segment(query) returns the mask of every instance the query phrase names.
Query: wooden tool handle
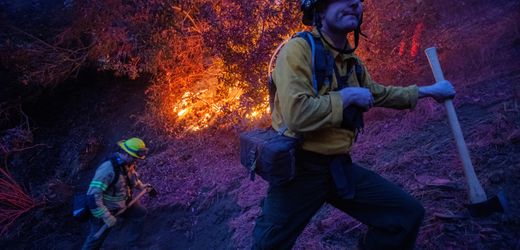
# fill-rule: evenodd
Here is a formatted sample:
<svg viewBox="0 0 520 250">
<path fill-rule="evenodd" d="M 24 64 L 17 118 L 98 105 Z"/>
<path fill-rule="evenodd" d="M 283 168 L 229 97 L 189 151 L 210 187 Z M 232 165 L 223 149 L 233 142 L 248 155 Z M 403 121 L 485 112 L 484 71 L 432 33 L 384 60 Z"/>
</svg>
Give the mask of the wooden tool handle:
<svg viewBox="0 0 520 250">
<path fill-rule="evenodd" d="M 126 211 L 127 209 L 128 208 L 137 202 L 142 196 L 148 192 L 148 189 L 146 188 L 142 190 L 141 190 L 139 194 L 125 207 L 116 213 L 115 216 L 118 216 Z M 95 239 L 99 239 L 100 236 L 108 229 L 108 225 L 106 224 L 104 224 L 98 231 L 94 236 Z"/>
<path fill-rule="evenodd" d="M 475 173 L 470 157 L 459 123 L 452 100 L 446 100 L 444 104 L 447 111 L 448 118 L 451 129 L 455 138 L 460 158 L 463 164 L 464 172 L 466 177 L 468 188 L 470 202 L 473 204 L 482 202 L 487 200 L 487 197 Z M 425 50 L 426 54 L 434 75 L 435 79 L 437 82 L 445 80 L 436 51 L 436 48 L 432 47 Z"/>
</svg>

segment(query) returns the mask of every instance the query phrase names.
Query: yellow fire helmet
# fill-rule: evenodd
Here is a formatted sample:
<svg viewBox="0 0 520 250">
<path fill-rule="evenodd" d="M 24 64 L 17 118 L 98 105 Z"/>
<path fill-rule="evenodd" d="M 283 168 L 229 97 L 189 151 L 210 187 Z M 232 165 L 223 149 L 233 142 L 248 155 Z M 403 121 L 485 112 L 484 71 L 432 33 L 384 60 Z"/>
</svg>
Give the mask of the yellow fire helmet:
<svg viewBox="0 0 520 250">
<path fill-rule="evenodd" d="M 134 137 L 126 140 L 119 141 L 118 144 L 122 149 L 132 156 L 139 159 L 145 159 L 148 149 L 142 139 Z"/>
</svg>

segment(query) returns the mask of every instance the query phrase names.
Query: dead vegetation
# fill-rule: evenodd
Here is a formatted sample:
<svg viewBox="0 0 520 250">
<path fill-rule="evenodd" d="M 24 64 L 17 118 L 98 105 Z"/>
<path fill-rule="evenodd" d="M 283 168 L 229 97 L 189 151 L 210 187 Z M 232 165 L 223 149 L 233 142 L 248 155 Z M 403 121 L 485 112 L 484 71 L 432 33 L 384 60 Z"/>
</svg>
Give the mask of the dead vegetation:
<svg viewBox="0 0 520 250">
<path fill-rule="evenodd" d="M 15 181 L 7 169 L 0 167 L 0 236 L 2 236 L 9 230 L 11 225 L 21 216 L 37 206 L 39 204 L 35 199 L 28 195 L 26 191 Z"/>
</svg>

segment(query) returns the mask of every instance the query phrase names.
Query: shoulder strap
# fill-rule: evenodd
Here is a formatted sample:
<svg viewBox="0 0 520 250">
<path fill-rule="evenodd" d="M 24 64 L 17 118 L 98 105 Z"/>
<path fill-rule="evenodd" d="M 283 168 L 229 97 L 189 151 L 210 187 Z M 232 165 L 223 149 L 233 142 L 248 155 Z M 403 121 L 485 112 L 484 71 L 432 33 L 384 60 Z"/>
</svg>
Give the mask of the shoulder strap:
<svg viewBox="0 0 520 250">
<path fill-rule="evenodd" d="M 118 162 L 116 158 L 116 156 L 112 156 L 109 160 L 110 160 L 113 167 L 114 174 L 114 178 L 110 184 L 107 188 L 108 189 L 112 187 L 119 181 L 119 177 L 121 173 L 121 166 Z M 131 186 L 131 182 L 127 174 L 125 172 L 124 177 L 124 181 L 126 182 L 127 186 Z M 129 193 L 129 197 L 132 197 L 132 190 L 130 187 Z M 112 192 L 112 196 L 115 196 L 116 190 L 113 189 Z"/>
<path fill-rule="evenodd" d="M 332 81 L 332 77 L 337 71 L 333 56 L 325 47 L 320 37 L 315 37 L 310 31 L 303 31 L 295 34 L 292 38 L 297 37 L 303 38 L 308 43 L 311 48 L 311 53 L 312 81 L 316 96 L 317 96 L 322 86 L 330 86 Z M 276 86 L 272 78 L 271 74 L 269 74 L 268 86 L 270 107 L 272 111 L 274 100 L 274 95 L 276 91 Z M 363 69 L 358 60 L 356 60 L 354 71 L 361 87 L 362 84 Z M 277 49 L 271 59 L 270 68 L 273 61 L 279 51 L 287 41 L 284 41 Z"/>
<path fill-rule="evenodd" d="M 311 48 L 311 53 L 312 83 L 315 91 L 315 95 L 318 96 L 319 91 L 324 85 L 329 87 L 332 82 L 332 76 L 336 73 L 339 88 L 344 79 L 345 85 L 349 75 L 347 74 L 346 78 L 339 76 L 339 72 L 336 68 L 333 56 L 325 47 L 320 37 L 314 37 L 310 31 L 305 31 L 296 33 L 293 37 L 299 37 L 304 39 L 308 43 Z M 268 89 L 269 91 L 269 100 L 271 111 L 274 107 L 274 97 L 276 90 L 276 86 L 272 78 L 272 76 L 269 71 Z M 360 64 L 358 60 L 356 60 L 354 69 L 358 82 L 362 86 L 363 67 Z M 271 65 L 280 49 L 285 42 L 279 46 L 271 59 L 269 69 L 271 69 Z M 284 124 L 278 132 L 282 134 L 288 129 Z"/>
<path fill-rule="evenodd" d="M 330 85 L 332 81 L 332 77 L 334 70 L 334 59 L 328 50 L 325 49 L 323 43 L 319 37 L 314 37 L 310 31 L 303 31 L 295 34 L 292 38 L 299 37 L 304 39 L 308 43 L 311 48 L 311 58 L 312 78 L 312 82 L 316 97 L 318 95 L 319 91 L 323 85 Z M 284 41 L 276 50 L 271 59 L 269 69 L 268 83 L 269 99 L 271 110 L 274 108 L 274 97 L 276 90 L 276 86 L 274 82 L 270 71 L 275 57 L 280 50 L 287 41 Z"/>
<path fill-rule="evenodd" d="M 119 163 L 118 165 L 117 159 L 114 157 L 116 156 L 113 156 L 109 159 L 113 168 L 114 173 L 114 177 L 112 181 L 108 187 L 107 189 L 114 186 L 117 182 L 119 179 L 119 178 L 121 171 L 121 167 Z"/>
<path fill-rule="evenodd" d="M 296 33 L 296 36 L 305 39 L 311 48 L 312 58 L 312 64 L 311 62 L 313 81 L 313 86 L 315 90 L 317 96 L 319 92 L 319 89 L 325 85 L 330 86 L 334 70 L 334 59 L 330 52 L 325 48 L 323 43 L 320 37 L 315 37 L 312 33 L 308 31 Z"/>
</svg>

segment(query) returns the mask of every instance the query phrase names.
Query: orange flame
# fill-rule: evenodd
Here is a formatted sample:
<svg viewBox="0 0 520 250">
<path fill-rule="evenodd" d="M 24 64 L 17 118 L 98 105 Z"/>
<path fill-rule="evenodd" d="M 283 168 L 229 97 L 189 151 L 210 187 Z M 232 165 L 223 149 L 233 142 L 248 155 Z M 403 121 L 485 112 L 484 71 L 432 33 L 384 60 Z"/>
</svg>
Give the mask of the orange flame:
<svg viewBox="0 0 520 250">
<path fill-rule="evenodd" d="M 190 76 L 181 78 L 177 77 L 176 81 L 185 81 L 189 83 L 185 86 L 190 86 L 189 91 L 187 90 L 179 97 L 172 96 L 166 104 L 167 110 L 171 110 L 169 114 L 173 121 L 184 127 L 185 132 L 195 132 L 212 126 L 219 122 L 224 118 L 229 120 L 231 116 L 244 121 L 242 122 L 250 122 L 260 119 L 269 113 L 268 104 L 268 96 L 266 96 L 262 102 L 251 108 L 242 106 L 240 100 L 245 92 L 241 87 L 240 83 L 231 84 L 231 87 L 225 87 L 218 83 L 218 76 L 224 74 L 224 65 L 222 60 L 214 59 L 210 66 L 201 74 L 196 77 Z M 245 111 L 250 109 L 250 113 Z M 172 82 L 174 82 L 172 75 Z"/>
</svg>

